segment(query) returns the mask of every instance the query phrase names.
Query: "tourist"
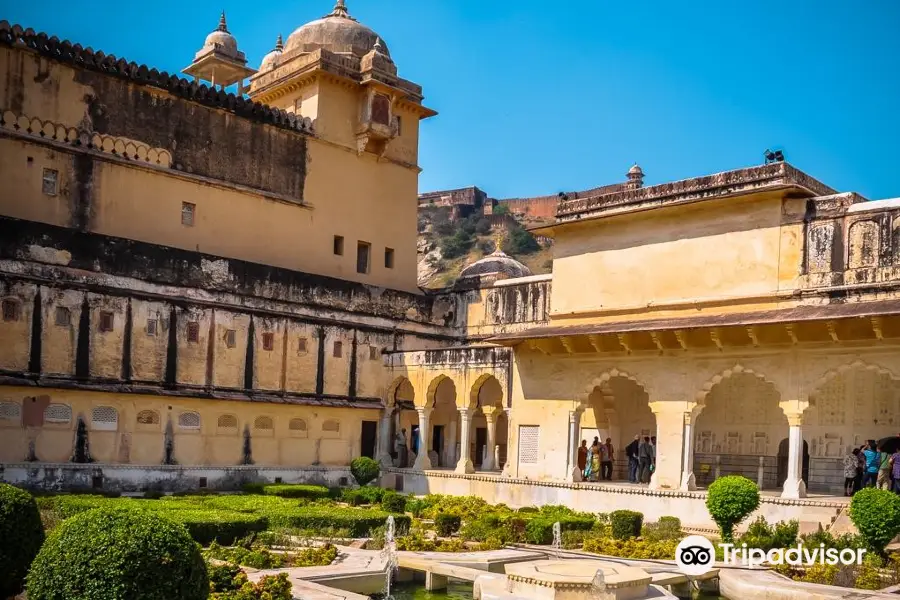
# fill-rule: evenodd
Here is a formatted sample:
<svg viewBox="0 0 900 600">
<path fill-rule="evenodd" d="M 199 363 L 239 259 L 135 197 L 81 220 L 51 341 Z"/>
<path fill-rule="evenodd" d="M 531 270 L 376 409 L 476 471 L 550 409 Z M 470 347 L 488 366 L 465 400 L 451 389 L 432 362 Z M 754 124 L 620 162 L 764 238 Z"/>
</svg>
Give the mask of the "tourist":
<svg viewBox="0 0 900 600">
<path fill-rule="evenodd" d="M 862 488 L 862 484 L 866 466 L 866 460 L 864 452 L 866 446 L 864 445 L 854 451 L 857 457 L 857 471 L 856 478 L 854 482 L 854 493 Z"/>
<path fill-rule="evenodd" d="M 656 467 L 657 451 L 657 440 L 656 436 L 651 436 L 650 440 L 652 453 L 651 460 L 650 470 L 651 474 L 655 471 Z"/>
<path fill-rule="evenodd" d="M 614 452 L 614 447 L 611 438 L 607 437 L 604 445 L 606 450 L 605 455 L 605 460 L 602 465 L 603 473 L 603 478 L 608 481 L 612 481 L 613 464 L 615 459 Z"/>
<path fill-rule="evenodd" d="M 888 453 L 883 451 L 882 446 L 877 446 L 879 468 L 877 478 L 877 488 L 883 490 L 891 491 L 891 465 L 890 461 L 891 457 Z"/>
<path fill-rule="evenodd" d="M 880 465 L 879 454 L 876 449 L 876 442 L 871 439 L 863 452 L 866 465 L 862 485 L 864 487 L 874 487 L 876 484 Z"/>
<path fill-rule="evenodd" d="M 588 449 L 586 440 L 582 440 L 581 445 L 577 451 L 577 466 L 582 476 L 586 476 L 585 473 L 587 465 Z"/>
<path fill-rule="evenodd" d="M 601 468 L 601 445 L 598 438 L 594 437 L 594 442 L 591 447 L 591 481 L 599 481 Z"/>
<path fill-rule="evenodd" d="M 641 483 L 649 483 L 654 452 L 651 443 L 650 436 L 645 436 L 639 445 L 638 453 L 639 469 L 639 476 L 638 481 Z"/>
<path fill-rule="evenodd" d="M 900 447 L 891 457 L 892 470 L 893 482 L 893 489 L 895 493 L 900 494 Z"/>
<path fill-rule="evenodd" d="M 638 451 L 640 443 L 640 435 L 635 435 L 633 441 L 627 445 L 625 450 L 628 461 L 628 467 L 629 481 L 632 483 L 638 483 L 638 468 L 639 464 L 638 457 Z"/>
<path fill-rule="evenodd" d="M 849 455 L 844 456 L 843 467 L 845 480 L 844 485 L 844 496 L 852 496 L 855 491 L 855 485 L 859 461 L 858 458 L 860 450 L 854 447 Z"/>
<path fill-rule="evenodd" d="M 600 480 L 606 480 L 607 465 L 610 464 L 609 448 L 606 443 L 600 443 L 600 455 L 601 465 Z"/>
<path fill-rule="evenodd" d="M 398 467 L 401 468 L 407 468 L 408 454 L 406 435 L 406 431 L 405 428 L 395 434 L 395 451 L 397 455 Z"/>
</svg>

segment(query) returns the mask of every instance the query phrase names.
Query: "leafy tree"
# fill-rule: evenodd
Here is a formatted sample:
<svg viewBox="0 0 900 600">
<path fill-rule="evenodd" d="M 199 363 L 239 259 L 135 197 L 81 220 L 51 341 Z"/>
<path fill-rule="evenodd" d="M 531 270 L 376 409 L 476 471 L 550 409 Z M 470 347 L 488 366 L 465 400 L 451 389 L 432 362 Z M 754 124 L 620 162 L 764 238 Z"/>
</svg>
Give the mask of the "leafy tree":
<svg viewBox="0 0 900 600">
<path fill-rule="evenodd" d="M 742 476 L 727 476 L 718 479 L 709 486 L 706 504 L 709 513 L 720 529 L 722 540 L 729 543 L 733 542 L 733 536 L 734 528 L 755 510 L 759 507 L 760 499 L 760 493 L 755 483 L 749 479 Z"/>
<path fill-rule="evenodd" d="M 489 219 L 485 217 L 482 217 L 477 221 L 475 229 L 479 235 L 488 235 L 491 230 L 491 223 Z"/>
<path fill-rule="evenodd" d="M 503 243 L 503 251 L 510 255 L 516 255 L 529 254 L 538 251 L 540 247 L 533 235 L 527 231 L 520 225 L 512 228 Z"/>
<path fill-rule="evenodd" d="M 354 478 L 360 486 L 364 486 L 373 481 L 380 475 L 380 465 L 374 460 L 367 457 L 358 457 L 351 462 L 350 471 Z"/>
<path fill-rule="evenodd" d="M 865 488 L 854 494 L 850 506 L 850 518 L 870 547 L 882 555 L 886 546 L 900 533 L 900 496 L 889 491 L 872 488 Z"/>
<path fill-rule="evenodd" d="M 505 215 L 510 214 L 510 211 L 508 205 L 502 204 L 498 204 L 493 207 L 493 214 L 500 215 Z"/>
</svg>

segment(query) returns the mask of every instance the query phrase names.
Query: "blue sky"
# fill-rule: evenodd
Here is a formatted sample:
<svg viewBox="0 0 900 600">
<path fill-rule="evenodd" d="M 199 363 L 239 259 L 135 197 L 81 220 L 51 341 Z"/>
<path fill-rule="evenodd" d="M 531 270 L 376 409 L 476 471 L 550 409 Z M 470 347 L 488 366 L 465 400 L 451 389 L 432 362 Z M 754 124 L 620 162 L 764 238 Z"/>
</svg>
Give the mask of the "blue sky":
<svg viewBox="0 0 900 600">
<path fill-rule="evenodd" d="M 427 104 L 441 113 L 422 125 L 420 190 L 477 185 L 495 197 L 547 194 L 621 181 L 633 161 L 642 164 L 648 185 L 760 163 L 766 147 L 783 148 L 789 162 L 841 191 L 855 190 L 874 200 L 900 195 L 900 0 L 788 0 L 780 3 L 729 0 L 631 1 L 347 0 L 351 14 L 384 36 L 402 76 L 423 85 Z M 110 2 L 95 0 L 86 11 L 83 2 L 7 2 L 0 17 L 171 72 L 186 66 L 225 8 L 231 30 L 255 67 L 277 38 L 330 11 L 333 0 L 302 0 L 282 2 Z"/>
</svg>

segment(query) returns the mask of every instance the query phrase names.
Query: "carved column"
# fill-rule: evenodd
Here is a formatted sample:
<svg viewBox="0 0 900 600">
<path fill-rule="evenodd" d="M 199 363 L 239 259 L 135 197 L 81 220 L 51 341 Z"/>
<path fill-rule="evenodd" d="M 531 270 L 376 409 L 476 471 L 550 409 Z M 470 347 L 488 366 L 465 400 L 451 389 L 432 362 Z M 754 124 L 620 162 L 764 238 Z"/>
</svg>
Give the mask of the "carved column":
<svg viewBox="0 0 900 600">
<path fill-rule="evenodd" d="M 782 497 L 794 499 L 807 497 L 806 485 L 802 478 L 803 448 L 802 422 L 804 412 L 809 405 L 808 401 L 802 400 L 790 400 L 779 403 L 788 420 L 789 426 L 788 468 L 787 477 L 783 485 Z"/>
<path fill-rule="evenodd" d="M 470 429 L 472 410 L 468 408 L 463 408 L 458 410 L 461 418 L 460 453 L 460 458 L 455 470 L 458 473 L 463 474 L 474 473 L 474 467 L 470 457 Z"/>
<path fill-rule="evenodd" d="M 578 465 L 577 460 L 579 440 L 580 421 L 582 410 L 569 411 L 568 448 L 569 448 L 567 470 L 567 480 L 575 482 L 579 482 L 583 480 L 583 475 Z"/>
<path fill-rule="evenodd" d="M 495 407 L 489 407 L 483 409 L 486 421 L 487 430 L 485 456 L 482 465 L 483 470 L 488 471 L 496 470 L 497 466 L 496 457 L 496 425 L 499 409 Z"/>
<path fill-rule="evenodd" d="M 656 464 L 650 483 L 650 489 L 678 489 L 682 483 L 682 472 L 685 462 L 685 423 L 690 417 L 696 408 L 696 402 L 677 401 L 664 401 L 650 402 L 650 407 L 656 418 L 657 427 Z"/>
<path fill-rule="evenodd" d="M 513 427 L 511 417 L 511 408 L 503 408 L 506 418 L 507 440 L 506 449 L 506 460 L 503 467 L 502 475 L 508 477 L 512 476 L 511 456 L 513 455 L 511 447 L 510 439 L 512 439 L 513 433 Z"/>
<path fill-rule="evenodd" d="M 382 467 L 390 467 L 394 465 L 391 457 L 392 444 L 391 431 L 391 426 L 393 418 L 394 407 L 386 407 L 383 411 L 379 426 L 379 447 L 378 460 Z"/>
<path fill-rule="evenodd" d="M 692 491 L 697 490 L 695 476 L 693 471 L 694 461 L 694 426 L 700 411 L 698 408 L 692 411 L 684 414 L 683 437 L 683 454 L 682 475 L 680 487 L 681 491 Z"/>
<path fill-rule="evenodd" d="M 417 407 L 416 409 L 419 417 L 419 442 L 418 453 L 413 468 L 416 470 L 424 471 L 432 468 L 428 453 L 428 448 L 430 421 L 430 415 L 433 409 Z"/>
</svg>

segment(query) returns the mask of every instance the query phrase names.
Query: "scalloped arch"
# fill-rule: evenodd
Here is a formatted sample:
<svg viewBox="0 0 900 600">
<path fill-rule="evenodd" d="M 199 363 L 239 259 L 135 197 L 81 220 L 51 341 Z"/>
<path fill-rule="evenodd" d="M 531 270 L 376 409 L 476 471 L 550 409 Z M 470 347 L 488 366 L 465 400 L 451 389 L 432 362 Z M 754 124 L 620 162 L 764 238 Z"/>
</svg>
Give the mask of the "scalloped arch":
<svg viewBox="0 0 900 600">
<path fill-rule="evenodd" d="M 413 401 L 415 404 L 415 389 L 410 379 L 404 375 L 396 377 L 388 387 L 387 392 L 387 396 L 385 400 L 385 408 L 393 408 L 396 404 L 396 394 L 399 388 L 404 382 L 408 382 L 413 389 Z"/>
<path fill-rule="evenodd" d="M 590 396 L 597 387 L 601 387 L 614 378 L 624 378 L 634 383 L 646 392 L 647 390 L 646 386 L 632 374 L 614 367 L 592 380 L 591 384 L 586 387 L 579 402 L 580 408 L 587 408 L 590 404 Z"/>
<path fill-rule="evenodd" d="M 886 375 L 895 381 L 900 381 L 900 377 L 896 375 L 889 369 L 881 365 L 864 361 L 858 359 L 848 363 L 843 364 L 835 368 L 831 369 L 821 376 L 811 388 L 810 397 L 812 398 L 819 389 L 837 377 L 852 370 L 861 369 L 867 371 L 872 371 L 882 375 Z"/>
<path fill-rule="evenodd" d="M 467 408 L 474 408 L 478 407 L 478 401 L 480 390 L 485 383 L 491 379 L 496 380 L 501 389 L 501 405 L 502 407 L 503 393 L 503 388 L 501 383 L 500 385 L 500 381 L 495 375 L 488 373 L 484 373 L 478 377 L 472 385 L 469 392 L 469 400 Z"/>
<path fill-rule="evenodd" d="M 773 386 L 781 398 L 781 393 L 777 385 L 773 381 L 763 374 L 752 369 L 739 364 L 734 365 L 736 366 L 724 370 L 715 375 L 706 382 L 696 396 L 696 400 L 699 406 L 705 406 L 708 395 L 717 384 L 731 377 L 741 374 L 749 374 Z"/>
<path fill-rule="evenodd" d="M 425 406 L 427 408 L 434 408 L 435 404 L 435 395 L 438 388 L 443 381 L 448 380 L 454 385 L 454 389 L 458 387 L 455 381 L 450 376 L 443 374 L 439 374 L 431 380 L 426 391 Z M 455 404 L 455 397 L 454 402 Z"/>
</svg>

